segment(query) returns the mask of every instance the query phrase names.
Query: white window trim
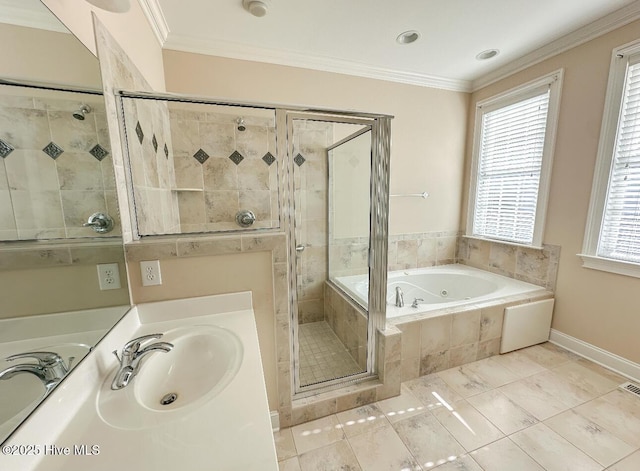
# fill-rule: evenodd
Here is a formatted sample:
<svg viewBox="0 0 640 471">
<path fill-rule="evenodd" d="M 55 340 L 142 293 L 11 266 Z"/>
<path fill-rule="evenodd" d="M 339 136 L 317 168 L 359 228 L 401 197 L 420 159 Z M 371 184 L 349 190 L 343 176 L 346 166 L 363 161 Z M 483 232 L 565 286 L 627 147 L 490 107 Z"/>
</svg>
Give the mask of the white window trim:
<svg viewBox="0 0 640 471">
<path fill-rule="evenodd" d="M 557 127 L 564 69 L 559 69 L 547 75 L 514 88 L 490 98 L 480 101 L 476 105 L 473 148 L 466 229 L 466 237 L 527 247 L 537 248 L 542 247 L 550 185 L 551 172 L 555 147 Z M 550 95 L 544 146 L 533 237 L 531 244 L 520 244 L 512 241 L 482 237 L 473 233 L 474 210 L 477 185 L 481 129 L 483 112 L 502 107 L 526 99 L 527 95 L 544 86 L 550 86 L 551 91 Z"/>
<path fill-rule="evenodd" d="M 613 50 L 612 55 L 602 124 L 588 214 L 582 251 L 579 255 L 582 259 L 582 267 L 640 278 L 640 264 L 627 261 L 617 260 L 597 256 L 597 249 L 608 188 L 618 124 L 620 116 L 627 64 L 629 55 L 640 54 L 640 39 L 622 46 Z"/>
</svg>

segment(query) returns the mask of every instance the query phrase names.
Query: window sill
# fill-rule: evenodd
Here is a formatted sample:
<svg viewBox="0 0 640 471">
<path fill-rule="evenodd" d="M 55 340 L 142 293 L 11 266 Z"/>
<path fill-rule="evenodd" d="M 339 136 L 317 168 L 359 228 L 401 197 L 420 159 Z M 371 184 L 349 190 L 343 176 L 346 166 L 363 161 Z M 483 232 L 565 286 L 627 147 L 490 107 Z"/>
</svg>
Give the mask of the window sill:
<svg viewBox="0 0 640 471">
<path fill-rule="evenodd" d="M 503 240 L 497 239 L 487 238 L 478 236 L 470 235 L 463 235 L 464 238 L 472 240 L 477 240 L 487 242 L 491 242 L 511 246 L 527 248 L 531 249 L 542 250 L 544 247 L 540 245 L 532 245 Z"/>
<path fill-rule="evenodd" d="M 618 274 L 633 277 L 640 278 L 640 264 L 629 262 L 605 258 L 584 254 L 578 254 L 578 256 L 582 258 L 582 266 L 586 268 Z"/>
</svg>

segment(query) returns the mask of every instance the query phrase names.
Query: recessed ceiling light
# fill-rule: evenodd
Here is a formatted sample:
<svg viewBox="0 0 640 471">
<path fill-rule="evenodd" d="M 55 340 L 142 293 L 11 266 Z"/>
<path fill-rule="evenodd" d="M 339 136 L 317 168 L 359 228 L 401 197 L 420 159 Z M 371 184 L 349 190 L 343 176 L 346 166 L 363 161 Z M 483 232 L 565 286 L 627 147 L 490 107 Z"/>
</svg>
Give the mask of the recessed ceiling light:
<svg viewBox="0 0 640 471">
<path fill-rule="evenodd" d="M 258 17 L 262 17 L 266 15 L 268 10 L 268 5 L 266 0 L 243 0 L 243 7 L 248 11 L 254 16 Z"/>
<path fill-rule="evenodd" d="M 416 41 L 420 38 L 420 34 L 419 32 L 414 30 L 409 30 L 411 31 L 406 31 L 397 36 L 396 41 L 400 44 L 410 44 Z"/>
<path fill-rule="evenodd" d="M 477 60 L 487 60 L 492 58 L 498 55 L 499 54 L 499 50 L 495 49 L 488 49 L 477 54 L 476 57 Z"/>
</svg>

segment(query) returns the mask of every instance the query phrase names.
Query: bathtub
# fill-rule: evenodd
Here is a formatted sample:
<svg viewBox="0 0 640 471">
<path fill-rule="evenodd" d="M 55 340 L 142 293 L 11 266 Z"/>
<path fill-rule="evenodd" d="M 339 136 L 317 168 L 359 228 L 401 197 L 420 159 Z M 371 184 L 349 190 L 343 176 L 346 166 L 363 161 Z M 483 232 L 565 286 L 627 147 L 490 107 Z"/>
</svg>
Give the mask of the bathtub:
<svg viewBox="0 0 640 471">
<path fill-rule="evenodd" d="M 458 307 L 480 304 L 485 305 L 495 301 L 548 293 L 546 288 L 464 265 L 454 264 L 392 272 L 388 272 L 387 291 L 387 320 L 407 316 L 413 316 L 425 313 L 444 314 Z M 368 280 L 366 275 L 356 275 L 336 278 L 335 283 L 365 308 L 368 301 Z M 396 290 L 398 286 L 403 292 L 405 306 L 400 308 L 395 306 Z M 421 299 L 416 307 L 412 307 L 415 299 Z"/>
</svg>

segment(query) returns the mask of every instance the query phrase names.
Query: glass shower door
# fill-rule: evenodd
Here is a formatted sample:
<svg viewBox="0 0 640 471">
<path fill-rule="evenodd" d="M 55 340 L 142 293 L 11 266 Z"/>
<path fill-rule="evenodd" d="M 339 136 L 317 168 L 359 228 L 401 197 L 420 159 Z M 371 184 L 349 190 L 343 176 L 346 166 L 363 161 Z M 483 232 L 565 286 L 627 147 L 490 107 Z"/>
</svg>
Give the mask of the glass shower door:
<svg viewBox="0 0 640 471">
<path fill-rule="evenodd" d="M 354 300 L 336 280 L 358 274 L 367 286 L 369 267 L 368 262 L 369 240 L 371 153 L 371 126 L 366 122 L 348 119 L 346 123 L 330 117 L 312 119 L 305 117 L 289 119 L 289 151 L 293 161 L 292 170 L 293 182 L 295 259 L 297 311 L 294 333 L 297 332 L 297 362 L 296 389 L 330 383 L 345 378 L 368 374 L 367 364 L 369 351 L 368 317 L 365 291 L 363 300 Z"/>
</svg>

